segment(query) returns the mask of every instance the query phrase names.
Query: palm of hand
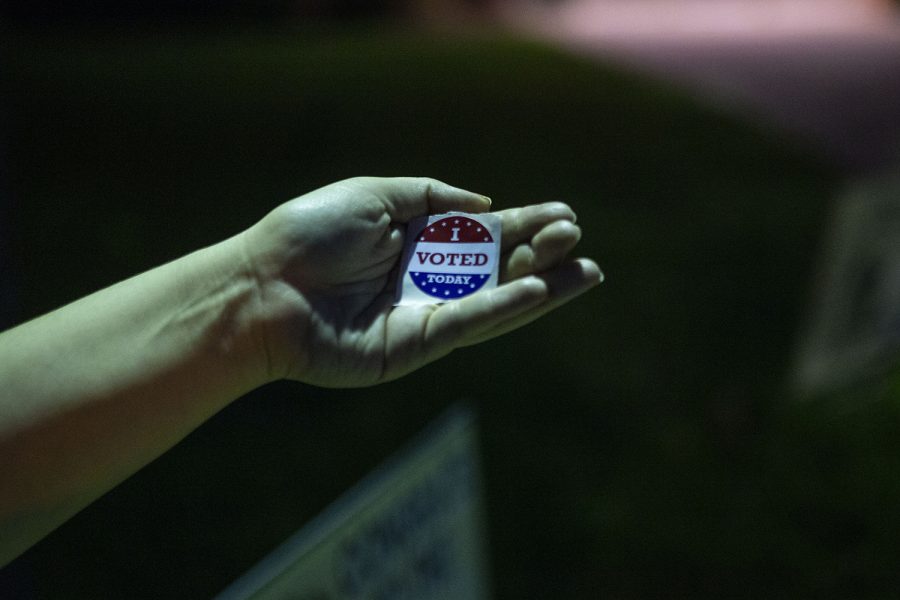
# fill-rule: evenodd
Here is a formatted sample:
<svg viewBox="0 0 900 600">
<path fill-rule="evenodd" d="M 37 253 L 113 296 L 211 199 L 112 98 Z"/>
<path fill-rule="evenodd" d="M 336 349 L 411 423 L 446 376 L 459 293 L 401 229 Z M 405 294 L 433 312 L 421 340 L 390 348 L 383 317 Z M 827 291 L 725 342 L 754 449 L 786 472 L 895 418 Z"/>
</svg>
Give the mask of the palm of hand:
<svg viewBox="0 0 900 600">
<path fill-rule="evenodd" d="M 596 265 L 574 262 L 555 269 L 581 236 L 570 209 L 560 203 L 502 211 L 504 256 L 501 261 L 501 280 L 517 282 L 444 305 L 393 307 L 397 263 L 402 252 L 405 223 L 415 216 L 449 210 L 483 212 L 489 205 L 482 197 L 430 180 L 357 178 L 328 186 L 280 206 L 249 232 L 254 237 L 250 250 L 270 322 L 265 338 L 273 377 L 284 376 L 319 385 L 344 387 L 370 385 L 399 377 L 462 346 L 498 335 L 532 320 L 596 283 Z M 526 277 L 537 272 L 546 273 L 541 277 Z"/>
</svg>

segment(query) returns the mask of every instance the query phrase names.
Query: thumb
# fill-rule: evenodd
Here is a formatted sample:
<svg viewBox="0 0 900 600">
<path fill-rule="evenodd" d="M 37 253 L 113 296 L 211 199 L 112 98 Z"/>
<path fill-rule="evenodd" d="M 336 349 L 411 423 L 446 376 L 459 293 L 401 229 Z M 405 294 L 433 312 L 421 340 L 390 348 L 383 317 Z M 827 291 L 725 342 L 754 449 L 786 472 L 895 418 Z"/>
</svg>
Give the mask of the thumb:
<svg viewBox="0 0 900 600">
<path fill-rule="evenodd" d="M 392 220 L 396 222 L 407 222 L 415 217 L 452 211 L 480 213 L 490 210 L 491 201 L 488 197 L 452 186 L 435 179 L 420 177 L 398 177 L 396 178 L 364 178 L 368 188 L 379 196 Z"/>
</svg>

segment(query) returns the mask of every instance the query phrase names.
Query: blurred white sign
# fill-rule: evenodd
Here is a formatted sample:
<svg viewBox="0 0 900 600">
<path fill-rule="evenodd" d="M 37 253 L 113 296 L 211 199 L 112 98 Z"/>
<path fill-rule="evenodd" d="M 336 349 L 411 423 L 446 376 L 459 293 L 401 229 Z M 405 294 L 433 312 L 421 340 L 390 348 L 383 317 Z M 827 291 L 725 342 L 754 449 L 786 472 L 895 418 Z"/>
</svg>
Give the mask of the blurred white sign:
<svg viewBox="0 0 900 600">
<path fill-rule="evenodd" d="M 363 599 L 429 600 L 436 599 L 478 600 L 489 597 L 474 423 L 468 411 L 456 409 L 429 428 L 410 449 L 384 464 L 221 594 L 219 600 L 255 599 L 302 600 Z"/>
<path fill-rule="evenodd" d="M 868 180 L 853 186 L 839 202 L 830 238 L 826 240 L 823 268 L 815 289 L 816 297 L 807 331 L 801 343 L 795 380 L 799 393 L 806 395 L 819 394 L 882 372 L 900 362 L 900 232 L 900 174 L 882 178 Z"/>
</svg>

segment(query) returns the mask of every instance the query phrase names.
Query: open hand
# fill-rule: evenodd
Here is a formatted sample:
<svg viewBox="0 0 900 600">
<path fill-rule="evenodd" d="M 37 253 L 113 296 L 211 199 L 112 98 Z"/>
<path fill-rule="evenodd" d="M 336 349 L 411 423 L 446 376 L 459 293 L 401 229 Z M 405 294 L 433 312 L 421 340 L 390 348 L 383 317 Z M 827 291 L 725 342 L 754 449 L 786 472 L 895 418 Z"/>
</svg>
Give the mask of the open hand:
<svg viewBox="0 0 900 600">
<path fill-rule="evenodd" d="M 550 203 L 497 211 L 502 219 L 502 250 L 499 287 L 441 305 L 393 306 L 398 264 L 403 247 L 406 223 L 417 216 L 454 211 L 481 213 L 490 209 L 489 199 L 427 178 L 354 178 L 329 185 L 279 206 L 244 234 L 245 251 L 259 283 L 260 300 L 265 317 L 264 341 L 271 380 L 285 377 L 323 386 L 346 387 L 370 385 L 395 379 L 461 347 L 484 341 L 524 325 L 600 283 L 602 275 L 595 263 L 587 259 L 568 260 L 567 256 L 582 236 L 573 211 L 563 203 Z"/>
</svg>

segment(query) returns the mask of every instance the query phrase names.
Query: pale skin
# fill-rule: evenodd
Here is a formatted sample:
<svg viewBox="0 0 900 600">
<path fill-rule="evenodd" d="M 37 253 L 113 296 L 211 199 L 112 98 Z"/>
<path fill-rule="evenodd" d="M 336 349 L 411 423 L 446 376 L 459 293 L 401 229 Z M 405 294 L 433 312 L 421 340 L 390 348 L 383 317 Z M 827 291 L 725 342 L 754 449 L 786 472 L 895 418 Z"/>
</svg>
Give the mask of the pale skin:
<svg viewBox="0 0 900 600">
<path fill-rule="evenodd" d="M 231 238 L 100 291 L 0 335 L 0 565 L 7 563 L 71 516 L 168 449 L 237 397 L 267 382 L 285 378 L 328 387 L 369 386 L 396 379 L 459 348 L 478 343 L 525 325 L 597 285 L 603 276 L 592 260 L 567 258 L 582 235 L 569 206 L 556 202 L 497 211 L 502 218 L 501 286 L 447 304 L 393 307 L 394 282 L 407 222 L 416 216 L 454 211 L 478 213 L 490 210 L 489 199 L 427 178 L 355 178 L 329 185 L 279 206 L 253 226 Z"/>
</svg>

